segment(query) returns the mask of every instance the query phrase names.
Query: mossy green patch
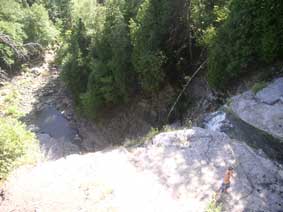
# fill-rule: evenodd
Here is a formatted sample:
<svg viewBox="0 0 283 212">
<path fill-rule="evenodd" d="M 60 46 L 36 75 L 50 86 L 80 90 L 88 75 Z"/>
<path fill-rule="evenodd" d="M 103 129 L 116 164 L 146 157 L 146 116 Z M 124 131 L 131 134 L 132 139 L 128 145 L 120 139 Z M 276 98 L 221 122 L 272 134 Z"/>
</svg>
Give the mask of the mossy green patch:
<svg viewBox="0 0 283 212">
<path fill-rule="evenodd" d="M 255 94 L 267 86 L 267 83 L 265 82 L 259 82 L 255 83 L 253 87 L 251 89 Z"/>
</svg>

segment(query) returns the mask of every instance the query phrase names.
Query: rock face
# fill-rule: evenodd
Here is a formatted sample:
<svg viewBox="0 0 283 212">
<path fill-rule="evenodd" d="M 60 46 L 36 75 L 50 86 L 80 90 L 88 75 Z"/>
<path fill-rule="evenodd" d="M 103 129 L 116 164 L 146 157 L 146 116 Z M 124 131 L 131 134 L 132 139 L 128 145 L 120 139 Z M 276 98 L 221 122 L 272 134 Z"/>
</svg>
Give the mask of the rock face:
<svg viewBox="0 0 283 212">
<path fill-rule="evenodd" d="M 244 142 L 257 149 L 261 149 L 268 157 L 281 163 L 283 163 L 283 106 L 282 98 L 283 94 L 283 78 L 277 78 L 265 88 L 255 94 L 251 91 L 248 91 L 240 95 L 233 97 L 231 103 L 223 107 L 218 111 L 205 116 L 202 122 L 201 126 L 211 130 L 223 132 L 232 138 Z"/>
<path fill-rule="evenodd" d="M 251 125 L 266 132 L 279 139 L 283 141 L 283 100 L 282 102 L 283 94 L 283 78 L 279 78 L 274 81 L 267 87 L 262 90 L 255 95 L 251 90 L 233 98 L 232 99 L 231 108 L 234 113 L 241 119 Z"/>
<path fill-rule="evenodd" d="M 264 157 L 260 156 L 248 146 L 230 138 L 222 133 L 196 128 L 187 130 L 182 130 L 162 133 L 153 138 L 150 144 L 138 148 L 128 149 L 120 148 L 82 155 L 73 155 L 61 159 L 40 164 L 33 168 L 23 168 L 16 171 L 5 184 L 5 200 L 0 203 L 0 211 L 34 212 L 36 208 L 40 212 L 113 211 L 130 212 L 134 211 L 143 212 L 161 211 L 166 212 L 200 212 L 205 210 L 216 191 L 221 185 L 224 173 L 228 166 L 232 165 L 235 169 L 234 177 L 228 194 L 223 195 L 224 211 L 234 212 L 245 211 L 282 211 L 283 187 L 283 170 L 275 163 Z"/>
<path fill-rule="evenodd" d="M 38 134 L 37 136 L 40 143 L 40 149 L 44 160 L 56 160 L 60 158 L 65 157 L 68 155 L 72 154 L 76 154 L 80 153 L 80 150 L 78 146 L 70 142 L 63 139 L 56 139 L 47 134 Z"/>
<path fill-rule="evenodd" d="M 267 87 L 260 91 L 256 94 L 256 98 L 260 100 L 262 102 L 266 104 L 272 105 L 279 101 L 282 101 L 283 93 L 283 78 L 279 78 L 275 80 L 274 81 L 274 82 L 267 86 Z"/>
</svg>

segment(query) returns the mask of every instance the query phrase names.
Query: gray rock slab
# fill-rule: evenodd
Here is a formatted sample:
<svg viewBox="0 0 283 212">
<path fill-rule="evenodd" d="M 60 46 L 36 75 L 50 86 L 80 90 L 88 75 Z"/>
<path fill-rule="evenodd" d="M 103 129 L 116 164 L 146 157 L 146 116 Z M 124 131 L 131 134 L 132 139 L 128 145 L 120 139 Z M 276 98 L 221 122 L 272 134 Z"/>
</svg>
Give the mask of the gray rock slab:
<svg viewBox="0 0 283 212">
<path fill-rule="evenodd" d="M 49 149 L 46 155 L 46 159 L 51 160 L 56 160 L 69 155 L 75 154 L 79 154 L 80 152 L 80 150 L 78 146 L 69 142 L 67 142 L 63 140 L 55 140 L 54 138 L 53 144 Z"/>
<path fill-rule="evenodd" d="M 279 99 L 283 97 L 283 78 L 278 78 L 271 83 L 265 88 L 258 92 L 257 91 L 256 98 L 257 98 L 264 103 L 272 105 L 273 104 L 281 100 Z"/>
<path fill-rule="evenodd" d="M 265 89 L 262 90 L 262 93 L 258 93 L 260 97 L 256 97 L 251 91 L 246 92 L 240 95 L 233 97 L 230 107 L 235 114 L 241 119 L 249 124 L 270 134 L 273 136 L 282 140 L 283 138 L 283 102 L 277 100 L 280 100 L 282 91 L 281 90 L 281 85 L 278 84 L 282 82 L 283 78 L 280 78 L 277 80 Z M 273 104 L 265 103 L 268 96 L 267 93 L 272 97 Z M 275 100 L 277 101 L 274 103 Z"/>
<path fill-rule="evenodd" d="M 283 188 L 283 170 L 274 162 L 258 154 L 252 149 L 243 143 L 231 139 L 223 133 L 206 130 L 199 128 L 189 129 L 162 133 L 154 137 L 151 144 L 147 144 L 142 147 L 126 149 L 121 147 L 83 155 L 73 155 L 54 161 L 48 161 L 30 169 L 19 169 L 10 176 L 4 187 L 5 199 L 0 205 L 0 211 L 34 212 L 35 208 L 41 211 L 63 212 L 82 211 L 153 212 L 204 212 L 221 184 L 227 167 L 232 165 L 235 171 L 228 194 L 224 195 L 222 199 L 223 205 L 223 211 L 231 212 L 248 211 L 278 211 L 282 210 Z"/>
<path fill-rule="evenodd" d="M 52 138 L 49 134 L 37 134 L 37 137 L 39 141 L 40 147 L 40 149 L 44 156 L 45 155 L 48 153 L 48 152 L 51 146 L 54 145 L 55 140 L 53 139 Z"/>
<path fill-rule="evenodd" d="M 80 153 L 80 150 L 78 146 L 74 144 L 69 141 L 65 141 L 64 139 L 55 139 L 49 135 L 47 134 L 38 134 L 37 137 L 40 143 L 40 149 L 43 156 L 44 160 L 56 160 L 67 156 L 72 154 L 76 154 Z"/>
</svg>

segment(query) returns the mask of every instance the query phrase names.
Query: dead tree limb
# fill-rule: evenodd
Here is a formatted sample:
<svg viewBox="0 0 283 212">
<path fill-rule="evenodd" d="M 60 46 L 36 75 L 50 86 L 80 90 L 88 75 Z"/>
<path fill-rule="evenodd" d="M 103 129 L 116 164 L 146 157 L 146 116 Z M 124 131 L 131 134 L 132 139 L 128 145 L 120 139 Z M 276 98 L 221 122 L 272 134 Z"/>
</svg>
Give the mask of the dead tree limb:
<svg viewBox="0 0 283 212">
<path fill-rule="evenodd" d="M 176 100 L 172 106 L 167 116 L 167 120 L 169 120 L 170 117 L 175 108 L 179 101 L 182 96 L 189 85 L 192 81 L 197 75 L 202 68 L 207 64 L 207 60 L 205 60 L 198 68 L 190 78 L 187 82 L 178 96 Z"/>
<path fill-rule="evenodd" d="M 8 35 L 2 34 L 0 32 L 0 43 L 1 43 L 10 47 L 14 52 L 17 58 L 24 61 L 27 59 L 26 56 L 25 52 L 19 47 L 18 46 Z"/>
<path fill-rule="evenodd" d="M 22 47 L 27 48 L 35 50 L 38 50 L 43 52 L 44 51 L 42 45 L 38 43 L 29 42 L 31 43 L 26 43 L 22 45 L 24 46 Z"/>
</svg>

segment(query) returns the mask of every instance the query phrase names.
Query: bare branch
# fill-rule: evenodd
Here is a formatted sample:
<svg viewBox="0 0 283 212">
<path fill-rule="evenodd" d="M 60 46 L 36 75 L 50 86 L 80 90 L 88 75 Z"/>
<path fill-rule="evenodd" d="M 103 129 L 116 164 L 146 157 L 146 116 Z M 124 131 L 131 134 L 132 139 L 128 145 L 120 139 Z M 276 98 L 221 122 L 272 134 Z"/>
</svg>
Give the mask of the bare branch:
<svg viewBox="0 0 283 212">
<path fill-rule="evenodd" d="M 207 60 L 205 60 L 194 73 L 187 82 L 182 90 L 178 96 L 176 100 L 172 106 L 167 116 L 167 120 L 169 120 L 170 117 L 175 108 L 183 94 L 184 94 L 185 91 L 188 86 L 197 75 L 202 68 L 207 64 Z"/>
</svg>

